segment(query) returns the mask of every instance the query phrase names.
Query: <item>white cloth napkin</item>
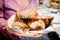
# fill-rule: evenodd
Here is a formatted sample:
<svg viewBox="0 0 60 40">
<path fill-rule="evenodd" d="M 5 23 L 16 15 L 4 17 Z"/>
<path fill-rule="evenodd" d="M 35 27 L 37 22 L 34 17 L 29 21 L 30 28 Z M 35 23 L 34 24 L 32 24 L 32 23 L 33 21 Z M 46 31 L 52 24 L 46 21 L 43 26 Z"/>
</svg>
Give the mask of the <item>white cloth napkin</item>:
<svg viewBox="0 0 60 40">
<path fill-rule="evenodd" d="M 45 29 L 46 30 L 34 31 L 30 31 L 30 33 L 34 33 L 35 35 L 35 33 L 42 34 L 46 34 L 50 32 L 53 32 L 54 30 L 51 26 Z"/>
</svg>

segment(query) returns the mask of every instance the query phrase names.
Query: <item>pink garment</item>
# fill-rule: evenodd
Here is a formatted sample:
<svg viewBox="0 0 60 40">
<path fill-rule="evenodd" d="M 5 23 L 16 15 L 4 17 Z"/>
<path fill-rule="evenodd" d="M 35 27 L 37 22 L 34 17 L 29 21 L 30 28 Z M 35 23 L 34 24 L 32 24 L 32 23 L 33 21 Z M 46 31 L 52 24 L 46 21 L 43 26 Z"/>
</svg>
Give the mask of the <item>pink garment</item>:
<svg viewBox="0 0 60 40">
<path fill-rule="evenodd" d="M 7 21 L 3 18 L 0 18 L 0 26 L 4 26 L 4 22 Z"/>
<path fill-rule="evenodd" d="M 10 10 L 7 10 L 5 14 L 5 18 L 9 19 L 7 18 L 10 18 L 14 13 L 15 15 L 15 12 Z"/>
<path fill-rule="evenodd" d="M 39 0 L 31 0 L 31 2 L 29 3 L 30 4 L 25 7 L 20 7 L 18 3 L 17 5 L 17 2 L 14 0 L 5 0 L 5 6 L 9 8 L 11 8 L 15 10 L 23 10 L 33 8 L 37 8 L 39 5 Z"/>
<path fill-rule="evenodd" d="M 0 8 L 2 8 L 4 3 L 3 1 L 5 0 L 0 0 Z"/>
<path fill-rule="evenodd" d="M 37 8 L 38 7 L 39 0 L 31 0 L 30 4 L 28 6 L 24 7 L 20 7 L 14 0 L 0 0 L 0 9 L 2 9 L 2 10 L 0 10 L 0 32 L 3 34 L 3 36 L 7 37 L 6 39 L 3 40 L 10 40 L 8 39 L 9 37 L 12 38 L 12 40 L 19 40 L 20 39 L 13 35 L 8 35 L 8 33 L 6 31 L 5 27 L 4 27 L 4 23 L 6 21 L 6 19 L 10 18 L 12 15 L 15 14 L 17 10 L 25 10 L 25 9 L 29 9 L 29 8 Z M 5 4 L 5 7 L 4 7 L 4 4 Z M 4 1 L 6 1 L 4 2 Z M 5 10 L 3 11 L 3 10 Z M 4 7 L 4 8 L 3 7 Z M 4 12 L 5 11 L 5 12 Z M 2 38 L 3 39 L 3 38 Z"/>
<path fill-rule="evenodd" d="M 4 14 L 1 10 L 0 13 L 0 18 L 4 17 Z"/>
<path fill-rule="evenodd" d="M 5 21 L 4 14 L 3 10 L 5 9 L 3 9 L 4 3 L 3 4 L 4 0 L 0 0 L 0 26 L 3 26 L 3 24 Z"/>
<path fill-rule="evenodd" d="M 25 7 L 21 7 L 17 4 L 15 0 L 5 0 L 5 6 L 8 8 L 18 11 L 16 10 L 23 10 L 33 8 L 37 8 L 39 4 L 39 0 L 31 0 L 31 2 L 29 3 L 30 4 Z M 6 11 L 5 16 L 6 18 L 10 18 L 12 15 L 13 14 L 15 14 L 16 12 L 15 13 L 13 12 L 15 11 L 11 12 L 12 10 L 9 12 L 10 11 Z"/>
</svg>

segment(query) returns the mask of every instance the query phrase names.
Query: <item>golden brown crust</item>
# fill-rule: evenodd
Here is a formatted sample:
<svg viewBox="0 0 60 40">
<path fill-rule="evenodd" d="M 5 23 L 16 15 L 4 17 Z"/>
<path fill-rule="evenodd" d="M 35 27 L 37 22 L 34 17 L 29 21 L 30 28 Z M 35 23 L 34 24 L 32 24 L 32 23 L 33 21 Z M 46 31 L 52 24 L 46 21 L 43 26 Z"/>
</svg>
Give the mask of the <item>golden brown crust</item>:
<svg viewBox="0 0 60 40">
<path fill-rule="evenodd" d="M 34 18 L 37 14 L 38 16 L 37 10 L 35 9 L 25 9 L 27 10 L 20 11 L 18 10 L 17 12 L 18 18 L 24 18 L 22 19 L 29 18 L 27 19 L 31 18 Z"/>
<path fill-rule="evenodd" d="M 29 31 L 29 28 L 25 23 L 21 22 L 15 22 L 12 24 L 12 28 L 16 26 L 20 29 L 26 32 L 27 31 Z"/>
<path fill-rule="evenodd" d="M 44 30 L 45 28 L 45 24 L 42 20 L 38 20 L 36 21 L 29 21 L 27 24 L 29 25 L 31 30 Z"/>
<path fill-rule="evenodd" d="M 53 16 L 45 16 L 41 15 L 43 16 L 37 16 L 33 19 L 41 20 L 44 21 L 46 27 L 48 27 L 51 23 L 54 18 Z"/>
</svg>

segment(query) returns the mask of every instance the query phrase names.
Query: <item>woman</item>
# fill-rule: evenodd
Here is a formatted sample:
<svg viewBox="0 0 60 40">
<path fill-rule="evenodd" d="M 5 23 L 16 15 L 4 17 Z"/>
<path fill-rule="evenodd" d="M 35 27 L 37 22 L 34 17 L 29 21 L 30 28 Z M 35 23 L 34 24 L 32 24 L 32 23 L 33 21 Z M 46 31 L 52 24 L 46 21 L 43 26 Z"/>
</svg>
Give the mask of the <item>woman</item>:
<svg viewBox="0 0 60 40">
<path fill-rule="evenodd" d="M 39 0 L 5 0 L 5 11 L 6 9 L 5 13 L 6 11 L 5 16 L 6 20 L 7 19 L 11 16 L 17 12 L 14 11 L 21 10 L 29 9 L 33 8 L 37 8 L 39 4 Z"/>
<path fill-rule="evenodd" d="M 4 26 L 4 22 L 14 14 L 15 14 L 17 10 L 23 10 L 31 8 L 37 8 L 39 4 L 39 0 L 0 0 L 0 10 L 1 8 L 0 13 L 0 34 L 2 34 L 2 36 L 0 36 L 2 39 L 2 40 L 19 40 L 19 38 L 14 35 L 8 35 L 6 31 Z M 11 38 L 12 38 L 13 39 L 11 39 Z"/>
</svg>

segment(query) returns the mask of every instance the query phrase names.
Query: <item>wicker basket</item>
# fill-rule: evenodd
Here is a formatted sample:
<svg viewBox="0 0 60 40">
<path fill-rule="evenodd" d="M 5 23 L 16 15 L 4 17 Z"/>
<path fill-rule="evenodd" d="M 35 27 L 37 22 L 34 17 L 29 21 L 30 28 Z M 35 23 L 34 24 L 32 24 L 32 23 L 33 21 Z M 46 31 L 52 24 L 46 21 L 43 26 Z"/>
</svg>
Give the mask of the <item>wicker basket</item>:
<svg viewBox="0 0 60 40">
<path fill-rule="evenodd" d="M 8 21 L 10 20 L 7 20 L 5 24 L 5 28 L 7 29 L 8 34 L 12 35 L 10 34 L 12 34 L 17 36 L 21 38 L 21 40 L 28 40 L 26 39 L 31 40 L 41 40 L 41 36 L 42 38 L 43 34 L 27 34 L 18 32 L 13 30 L 8 26 Z M 12 21 L 12 20 L 11 19 L 11 21 Z"/>
<path fill-rule="evenodd" d="M 8 25 L 5 25 L 5 26 L 7 30 L 8 34 L 12 34 L 18 36 L 20 38 L 22 39 L 20 40 L 41 40 L 41 39 L 43 36 L 43 34 L 26 34 L 17 32 L 11 29 L 10 29 Z"/>
<path fill-rule="evenodd" d="M 15 15 L 13 15 L 12 17 L 6 21 L 5 27 L 6 27 L 7 31 L 9 34 L 13 34 L 21 38 L 22 40 L 25 40 L 28 39 L 28 40 L 41 40 L 41 37 L 43 37 L 44 36 L 44 34 L 31 34 L 31 33 L 27 34 L 26 33 L 22 33 L 15 31 L 13 29 L 11 29 L 11 27 L 10 27 L 13 22 L 15 18 Z M 9 23 L 10 22 L 10 23 Z M 9 25 L 8 25 L 9 24 Z"/>
</svg>

